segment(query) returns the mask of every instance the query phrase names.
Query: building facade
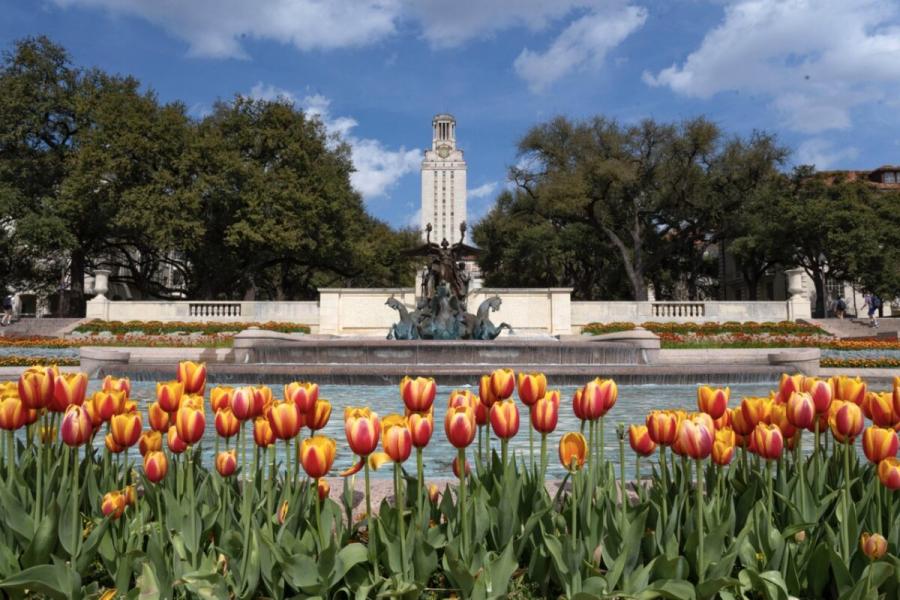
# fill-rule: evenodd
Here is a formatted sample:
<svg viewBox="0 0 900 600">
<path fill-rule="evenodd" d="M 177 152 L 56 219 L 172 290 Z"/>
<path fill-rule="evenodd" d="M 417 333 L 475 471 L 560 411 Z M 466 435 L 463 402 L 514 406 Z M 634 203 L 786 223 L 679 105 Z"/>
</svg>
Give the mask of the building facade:
<svg viewBox="0 0 900 600">
<path fill-rule="evenodd" d="M 437 114 L 432 121 L 433 130 L 431 150 L 426 150 L 421 169 L 421 232 L 424 240 L 428 224 L 432 226 L 431 240 L 439 244 L 445 239 L 451 243 L 459 240 L 460 225 L 466 221 L 466 176 L 467 168 L 462 151 L 456 146 L 456 119 L 450 114 Z"/>
</svg>

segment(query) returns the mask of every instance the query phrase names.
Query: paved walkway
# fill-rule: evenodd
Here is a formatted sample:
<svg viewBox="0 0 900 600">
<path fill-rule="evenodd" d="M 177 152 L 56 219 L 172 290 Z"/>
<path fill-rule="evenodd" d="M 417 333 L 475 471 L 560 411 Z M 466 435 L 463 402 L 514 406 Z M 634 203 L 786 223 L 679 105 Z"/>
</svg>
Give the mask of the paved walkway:
<svg viewBox="0 0 900 600">
<path fill-rule="evenodd" d="M 868 338 L 880 335 L 889 335 L 893 333 L 895 337 L 900 330 L 900 318 L 889 318 L 879 319 L 879 328 L 869 327 L 867 319 L 848 318 L 844 319 L 829 318 L 827 319 L 810 319 L 805 321 L 823 329 L 834 336 L 841 338 Z"/>
</svg>

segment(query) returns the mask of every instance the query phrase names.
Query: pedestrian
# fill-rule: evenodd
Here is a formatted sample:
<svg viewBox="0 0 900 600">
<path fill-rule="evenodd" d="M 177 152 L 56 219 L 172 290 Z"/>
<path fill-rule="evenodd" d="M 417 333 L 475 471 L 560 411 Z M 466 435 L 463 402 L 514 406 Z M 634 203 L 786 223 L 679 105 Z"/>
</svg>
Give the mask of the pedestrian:
<svg viewBox="0 0 900 600">
<path fill-rule="evenodd" d="M 7 294 L 3 299 L 2 305 L 3 309 L 3 315 L 0 319 L 0 325 L 5 326 L 10 325 L 13 314 L 13 305 L 12 301 L 13 299 L 12 295 Z"/>
<path fill-rule="evenodd" d="M 864 304 L 867 308 L 867 314 L 869 318 L 869 323 L 870 327 L 878 328 L 877 312 L 881 305 L 881 301 L 879 297 L 872 292 L 867 292 L 864 296 Z"/>
<path fill-rule="evenodd" d="M 840 296 L 835 300 L 833 309 L 835 316 L 840 319 L 844 319 L 846 312 L 847 306 L 844 297 Z"/>
</svg>

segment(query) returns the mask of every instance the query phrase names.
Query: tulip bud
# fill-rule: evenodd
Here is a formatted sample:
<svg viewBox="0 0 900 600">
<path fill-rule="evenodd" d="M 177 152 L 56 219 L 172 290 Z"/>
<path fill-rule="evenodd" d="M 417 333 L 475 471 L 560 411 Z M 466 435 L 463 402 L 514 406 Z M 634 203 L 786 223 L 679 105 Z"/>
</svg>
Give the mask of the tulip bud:
<svg viewBox="0 0 900 600">
<path fill-rule="evenodd" d="M 448 409 L 445 419 L 445 432 L 448 440 L 455 448 L 466 448 L 474 439 L 476 431 L 476 424 L 474 411 L 471 407 L 455 406 Z"/>
<path fill-rule="evenodd" d="M 142 431 L 142 423 L 140 413 L 134 412 L 114 415 L 110 421 L 110 431 L 117 445 L 124 447 L 130 447 L 137 443 L 140 438 Z"/>
<path fill-rule="evenodd" d="M 162 436 L 160 432 L 151 430 L 142 433 L 139 439 L 139 449 L 141 456 L 146 457 L 147 453 L 154 451 L 160 451 L 162 448 Z"/>
<path fill-rule="evenodd" d="M 115 520 L 121 517 L 124 513 L 126 502 L 125 497 L 118 491 L 114 491 L 108 493 L 103 496 L 101 504 L 101 510 L 104 516 L 108 517 Z"/>
<path fill-rule="evenodd" d="M 332 410 L 332 405 L 327 399 L 321 398 L 314 403 L 312 410 L 304 415 L 305 425 L 313 432 L 323 429 L 329 421 Z"/>
<path fill-rule="evenodd" d="M 882 427 L 894 427 L 900 420 L 897 413 L 894 411 L 893 394 L 890 392 L 879 393 L 870 391 L 867 395 L 867 403 L 871 419 L 875 425 Z"/>
<path fill-rule="evenodd" d="M 799 544 L 804 542 L 806 540 L 807 536 L 806 532 L 803 530 L 799 530 L 801 531 L 797 531 L 794 535 L 794 541 Z"/>
<path fill-rule="evenodd" d="M 215 460 L 215 466 L 218 473 L 223 477 L 229 477 L 234 473 L 237 467 L 237 458 L 235 449 L 222 451 L 217 454 Z"/>
<path fill-rule="evenodd" d="M 604 416 L 613 407 L 617 400 L 618 391 L 615 381 L 611 379 L 606 379 L 596 378 L 585 385 L 582 392 L 582 400 L 588 420 L 595 420 Z"/>
<path fill-rule="evenodd" d="M 674 449 L 695 460 L 703 459 L 709 456 L 712 450 L 713 442 L 713 435 L 712 431 L 704 421 L 699 419 L 684 419 L 679 425 Z"/>
<path fill-rule="evenodd" d="M 519 430 L 520 420 L 519 412 L 515 402 L 511 399 L 507 399 L 498 402 L 491 408 L 490 419 L 493 430 L 498 437 L 502 439 L 508 439 L 514 437 Z"/>
<path fill-rule="evenodd" d="M 354 454 L 361 456 L 367 456 L 376 450 L 381 433 L 381 422 L 377 414 L 368 408 L 354 408 L 348 407 L 345 411 L 345 434 L 349 445 Z"/>
<path fill-rule="evenodd" d="M 72 404 L 67 409 L 62 420 L 60 431 L 63 442 L 72 447 L 80 446 L 89 441 L 93 431 L 92 423 L 88 412 L 80 405 Z"/>
<path fill-rule="evenodd" d="M 175 454 L 179 454 L 183 452 L 187 449 L 187 445 L 178 435 L 176 425 L 171 425 L 167 432 L 167 445 L 170 451 Z"/>
<path fill-rule="evenodd" d="M 796 392 L 803 392 L 805 376 L 801 374 L 790 375 L 782 374 L 779 386 L 779 390 L 776 398 L 776 402 L 781 403 L 787 403 L 792 394 Z"/>
<path fill-rule="evenodd" d="M 131 387 L 130 379 L 126 377 L 120 378 L 115 378 L 108 374 L 102 381 L 101 390 L 104 392 L 122 392 L 125 398 L 130 395 Z"/>
<path fill-rule="evenodd" d="M 253 428 L 253 432 L 255 444 L 261 448 L 266 448 L 275 443 L 276 439 L 269 420 L 263 417 L 258 417 L 254 419 Z"/>
<path fill-rule="evenodd" d="M 254 389 L 248 386 L 235 389 L 231 398 L 231 408 L 234 415 L 242 422 L 255 417 L 256 413 L 256 403 Z"/>
<path fill-rule="evenodd" d="M 217 412 L 227 407 L 230 409 L 234 388 L 229 386 L 218 386 L 210 389 L 210 404 L 213 412 Z"/>
<path fill-rule="evenodd" d="M 775 425 L 769 425 L 761 423 L 756 426 L 752 435 L 753 447 L 756 453 L 761 457 L 768 460 L 777 459 L 782 453 L 784 446 L 784 438 L 780 429 Z"/>
<path fill-rule="evenodd" d="M 723 415 L 726 411 L 730 395 L 730 388 L 714 388 L 707 386 L 700 386 L 697 390 L 697 399 L 698 409 L 703 412 L 710 415 L 713 419 L 717 419 Z"/>
<path fill-rule="evenodd" d="M 307 382 L 292 382 L 284 386 L 284 401 L 295 403 L 301 413 L 305 414 L 310 412 L 317 401 L 319 393 L 319 389 L 318 384 Z"/>
<path fill-rule="evenodd" d="M 492 406 L 498 399 L 493 392 L 491 386 L 491 375 L 483 375 L 479 381 L 479 401 L 483 404 L 488 407 Z M 451 405 L 453 401 L 453 396 L 455 392 L 451 394 Z"/>
<path fill-rule="evenodd" d="M 829 425 L 836 440 L 840 442 L 850 441 L 861 433 L 864 426 L 862 412 L 859 406 L 853 403 L 836 400 L 832 405 L 832 410 L 829 416 Z"/>
<path fill-rule="evenodd" d="M 205 417 L 203 411 L 187 404 L 179 408 L 176 414 L 176 425 L 178 436 L 189 446 L 199 442 L 202 437 L 205 430 Z"/>
<path fill-rule="evenodd" d="M 315 437 L 303 439 L 300 446 L 300 462 L 308 476 L 314 479 L 318 479 L 327 475 L 333 464 L 336 453 L 336 443 L 334 439 L 323 436 L 315 436 Z"/>
<path fill-rule="evenodd" d="M 429 499 L 432 504 L 437 504 L 439 500 L 440 496 L 440 491 L 437 485 L 433 483 L 429 484 L 427 489 L 428 491 L 428 495 Z"/>
<path fill-rule="evenodd" d="M 887 541 L 883 536 L 877 533 L 870 534 L 868 533 L 863 533 L 860 540 L 860 547 L 862 551 L 869 559 L 874 561 L 883 557 L 887 551 Z"/>
<path fill-rule="evenodd" d="M 54 389 L 53 398 L 50 403 L 48 409 L 54 412 L 65 412 L 68 406 L 73 405 L 82 405 L 84 401 L 88 383 L 86 374 L 82 373 L 59 373 L 54 378 Z"/>
<path fill-rule="evenodd" d="M 509 398 L 515 389 L 516 378 L 512 369 L 497 369 L 491 373 L 490 380 L 491 390 L 496 400 L 503 400 Z"/>
<path fill-rule="evenodd" d="M 863 433 L 862 444 L 865 455 L 870 462 L 877 464 L 887 458 L 896 456 L 898 449 L 898 438 L 896 433 L 893 429 L 872 426 L 865 429 Z"/>
<path fill-rule="evenodd" d="M 546 395 L 535 403 L 531 410 L 531 423 L 535 430 L 543 434 L 548 434 L 553 432 L 558 424 L 559 402 L 559 391 L 548 391 Z"/>
<path fill-rule="evenodd" d="M 678 420 L 676 415 L 673 411 L 659 410 L 652 410 L 645 419 L 649 437 L 657 444 L 667 446 L 672 445 L 676 440 Z"/>
<path fill-rule="evenodd" d="M 205 363 L 195 363 L 191 361 L 183 361 L 178 364 L 177 380 L 183 384 L 185 393 L 203 395 L 205 390 L 207 371 Z"/>
<path fill-rule="evenodd" d="M 285 402 L 275 402 L 268 412 L 268 419 L 275 437 L 282 440 L 288 440 L 293 438 L 299 433 L 301 425 L 301 415 L 300 410 L 295 402 L 283 401 Z"/>
<path fill-rule="evenodd" d="M 811 395 L 805 392 L 794 392 L 787 401 L 786 410 L 787 419 L 797 428 L 803 429 L 807 429 L 813 426 L 817 411 L 816 406 Z"/>
<path fill-rule="evenodd" d="M 135 485 L 127 485 L 121 492 L 125 500 L 126 506 L 132 506 L 136 505 L 137 499 L 137 493 Z"/>
<path fill-rule="evenodd" d="M 288 501 L 284 501 L 280 507 L 277 513 L 277 519 L 280 525 L 283 525 L 287 518 L 289 507 Z"/>
<path fill-rule="evenodd" d="M 579 388 L 574 392 L 572 402 L 573 412 L 578 419 L 583 422 L 588 420 L 588 411 L 584 399 L 584 388 Z"/>
<path fill-rule="evenodd" d="M 165 453 L 159 450 L 153 450 L 144 455 L 144 461 L 143 465 L 146 478 L 153 483 L 158 483 L 165 478 L 168 468 L 168 461 Z"/>
<path fill-rule="evenodd" d="M 0 399 L 0 428 L 9 431 L 17 430 L 25 425 L 26 417 L 26 408 L 17 396 L 8 396 Z"/>
<path fill-rule="evenodd" d="M 879 463 L 877 473 L 879 479 L 884 486 L 893 491 L 900 489 L 900 461 L 895 457 L 887 457 Z"/>
<path fill-rule="evenodd" d="M 578 432 L 567 432 L 561 438 L 559 444 L 559 457 L 561 465 L 568 470 L 573 472 L 583 467 L 587 454 L 587 442 L 584 436 Z"/>
<path fill-rule="evenodd" d="M 412 437 L 406 417 L 399 415 L 387 415 L 382 423 L 382 444 L 385 451 L 393 462 L 401 463 L 408 459 L 411 453 L 412 445 Z"/>
<path fill-rule="evenodd" d="M 329 497 L 330 493 L 330 486 L 328 482 L 323 479 L 319 479 L 317 486 L 318 497 L 320 502 L 324 501 Z"/>
<path fill-rule="evenodd" d="M 425 413 L 411 413 L 408 417 L 409 425 L 412 436 L 412 444 L 417 448 L 425 448 L 429 442 L 433 432 L 433 409 Z"/>
<path fill-rule="evenodd" d="M 219 436 L 227 439 L 235 435 L 239 432 L 241 424 L 229 406 L 225 406 L 215 411 L 215 415 L 214 422 L 217 433 Z"/>
<path fill-rule="evenodd" d="M 650 456 L 656 449 L 656 443 L 650 438 L 648 427 L 644 425 L 631 425 L 628 432 L 630 445 L 634 452 L 642 456 Z"/>
<path fill-rule="evenodd" d="M 18 395 L 24 406 L 30 409 L 40 409 L 48 406 L 53 398 L 57 371 L 53 368 L 39 367 L 30 367 L 21 374 L 18 383 Z"/>
<path fill-rule="evenodd" d="M 519 399 L 527 406 L 531 406 L 546 394 L 547 381 L 546 376 L 542 373 L 529 373 L 519 372 L 517 376 L 517 390 Z"/>
<path fill-rule="evenodd" d="M 177 411 L 181 403 L 182 396 L 184 395 L 184 385 L 180 382 L 174 380 L 169 382 L 160 382 L 156 383 L 157 402 L 164 412 L 171 413 Z"/>
<path fill-rule="evenodd" d="M 125 392 L 111 390 L 113 391 L 104 391 L 96 392 L 92 398 L 91 403 L 98 416 L 100 421 L 108 421 L 115 415 L 124 412 L 124 408 L 126 397 Z"/>
<path fill-rule="evenodd" d="M 400 381 L 400 392 L 402 400 L 409 411 L 416 412 L 423 412 L 427 411 L 432 407 L 436 394 L 436 384 L 434 378 L 428 378 L 418 377 L 414 379 L 406 376 Z"/>
<path fill-rule="evenodd" d="M 148 409 L 148 418 L 151 429 L 162 432 L 167 432 L 170 424 L 170 415 L 162 408 L 158 402 L 153 402 Z"/>
<path fill-rule="evenodd" d="M 815 407 L 816 414 L 822 414 L 828 411 L 835 395 L 833 385 L 831 380 L 822 380 L 806 377 L 803 381 L 803 392 L 808 393 L 812 399 Z"/>
<path fill-rule="evenodd" d="M 452 462 L 452 471 L 455 477 L 460 478 L 460 473 L 459 466 L 458 457 L 455 457 Z M 466 459 L 464 463 L 465 467 L 465 472 L 466 476 L 470 475 L 471 471 L 471 467 L 469 461 Z"/>
</svg>

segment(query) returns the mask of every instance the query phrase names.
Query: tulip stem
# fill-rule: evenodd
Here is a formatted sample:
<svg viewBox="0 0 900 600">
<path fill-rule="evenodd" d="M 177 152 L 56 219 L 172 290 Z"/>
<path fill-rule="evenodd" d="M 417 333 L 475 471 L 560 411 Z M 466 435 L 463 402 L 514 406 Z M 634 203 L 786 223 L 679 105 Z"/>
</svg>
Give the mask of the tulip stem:
<svg viewBox="0 0 900 600">
<path fill-rule="evenodd" d="M 10 429 L 7 433 L 7 442 L 8 446 L 7 459 L 7 484 L 11 486 L 15 473 L 15 447 L 14 432 Z M 38 465 L 38 469 L 40 470 L 40 465 Z"/>
<path fill-rule="evenodd" d="M 293 486 L 296 487 L 298 482 L 299 476 L 299 462 L 300 464 L 299 456 L 300 456 L 299 452 L 300 436 L 296 436 L 294 439 L 294 447 L 293 451 L 294 455 L 293 468 Z M 290 454 L 289 441 L 286 441 L 286 445 L 288 445 L 288 454 Z"/>
<path fill-rule="evenodd" d="M 850 563 L 849 520 L 850 490 L 850 464 L 851 438 L 848 436 L 845 441 L 844 464 L 844 521 L 841 528 L 842 532 L 843 552 L 845 564 L 849 567 Z"/>
<path fill-rule="evenodd" d="M 45 452 L 45 442 L 42 438 L 38 447 L 39 457 L 37 464 L 36 502 L 34 508 L 34 521 L 37 525 L 41 520 L 43 500 L 43 476 Z M 10 431 L 10 452 L 14 462 L 15 454 L 15 444 L 14 433 Z M 10 472 L 11 476 L 15 475 L 12 470 Z"/>
<path fill-rule="evenodd" d="M 196 514 L 198 509 L 196 501 L 196 497 L 194 476 L 193 455 L 193 448 L 189 447 L 186 450 L 188 455 L 187 459 L 188 467 L 187 472 L 190 501 L 191 521 L 191 527 L 192 543 L 202 537 L 197 531 Z M 197 542 L 197 552 L 191 552 L 191 564 L 195 569 L 198 565 L 197 560 L 199 552 L 199 542 Z"/>
<path fill-rule="evenodd" d="M 529 443 L 530 455 L 531 471 L 533 474 L 535 470 L 534 449 L 534 428 L 532 424 L 531 415 L 532 408 L 529 406 Z"/>
<path fill-rule="evenodd" d="M 369 539 L 369 559 L 373 566 L 377 578 L 379 571 L 377 555 L 377 535 L 374 526 L 374 520 L 372 512 L 371 499 L 370 470 L 368 456 L 363 456 L 365 480 L 365 489 L 367 516 L 367 531 Z"/>
<path fill-rule="evenodd" d="M 814 464 L 814 484 L 816 493 L 818 493 L 819 487 L 820 467 L 819 467 L 820 433 L 820 420 L 818 415 L 816 414 L 814 428 L 814 449 L 812 457 Z"/>
<path fill-rule="evenodd" d="M 767 509 L 770 523 L 774 526 L 773 490 L 774 484 L 772 469 L 772 460 L 768 459 L 766 462 L 767 495 Z"/>
<path fill-rule="evenodd" d="M 698 555 L 697 559 L 698 571 L 698 584 L 704 580 L 705 575 L 704 552 L 703 495 L 703 478 L 702 459 L 696 460 L 697 474 L 697 479 L 695 491 L 696 495 L 696 511 L 698 539 Z"/>
<path fill-rule="evenodd" d="M 466 473 L 465 464 L 466 460 L 464 448 L 458 448 L 459 481 L 459 489 L 458 498 L 460 525 L 459 535 L 460 537 L 460 555 L 465 557 L 466 523 L 466 513 L 465 509 L 466 495 Z"/>
<path fill-rule="evenodd" d="M 508 438 L 501 438 L 501 447 L 502 463 L 504 472 L 505 472 L 507 463 L 508 453 Z"/>
<path fill-rule="evenodd" d="M 315 507 L 316 528 L 319 535 L 319 540 L 321 545 L 320 549 L 320 553 L 325 551 L 326 545 L 326 540 L 324 534 L 324 529 L 322 525 L 321 515 L 320 500 L 318 492 L 319 488 L 319 478 L 315 478 L 315 483 L 314 488 L 312 491 L 313 500 Z"/>
<path fill-rule="evenodd" d="M 599 465 L 602 470 L 603 474 L 603 481 L 607 480 L 606 479 L 606 469 L 604 453 L 605 444 L 604 439 L 604 418 L 602 415 L 599 419 Z"/>
<path fill-rule="evenodd" d="M 577 551 L 577 497 L 576 499 L 577 482 L 573 473 L 572 484 L 571 501 L 572 505 L 571 524 L 572 545 L 573 553 Z"/>
<path fill-rule="evenodd" d="M 404 514 L 405 503 L 401 488 L 401 464 L 395 461 L 394 466 L 395 490 L 395 501 L 397 512 L 400 541 L 401 567 L 401 576 L 405 578 L 407 566 L 406 551 L 405 519 Z"/>
<path fill-rule="evenodd" d="M 640 500 L 643 501 L 643 487 L 641 484 L 641 460 L 640 462 L 641 455 L 636 453 L 635 454 L 635 473 L 634 486 Z"/>
<path fill-rule="evenodd" d="M 620 484 L 621 506 L 621 518 L 623 531 L 624 533 L 625 516 L 628 499 L 626 491 L 625 468 L 625 456 L 624 437 L 619 436 L 619 447 L 620 469 Z"/>
<path fill-rule="evenodd" d="M 547 434 L 542 432 L 541 441 L 541 470 L 540 485 L 543 486 L 545 485 L 546 472 L 547 466 Z"/>
<path fill-rule="evenodd" d="M 662 483 L 661 490 L 661 498 L 662 516 L 661 529 L 665 529 L 667 522 L 667 514 L 668 510 L 667 506 L 668 502 L 668 493 L 667 472 L 668 470 L 666 454 L 666 446 L 660 443 L 659 448 L 660 474 Z"/>
<path fill-rule="evenodd" d="M 80 492 L 78 447 L 74 447 L 74 461 L 72 490 L 73 500 L 72 506 L 73 538 L 71 563 L 74 565 L 78 554 L 81 531 L 80 515 L 79 510 Z"/>
<path fill-rule="evenodd" d="M 159 540 L 160 546 L 160 550 L 164 551 L 165 546 L 166 530 L 165 521 L 162 508 L 161 500 L 162 492 L 161 487 L 157 484 L 155 491 L 157 510 L 160 529 L 160 536 Z"/>
<path fill-rule="evenodd" d="M 423 520 L 425 501 L 425 488 L 423 462 L 423 449 L 417 446 L 416 451 L 417 468 L 418 484 L 418 509 L 419 518 L 423 530 L 427 527 L 428 522 Z"/>
</svg>

